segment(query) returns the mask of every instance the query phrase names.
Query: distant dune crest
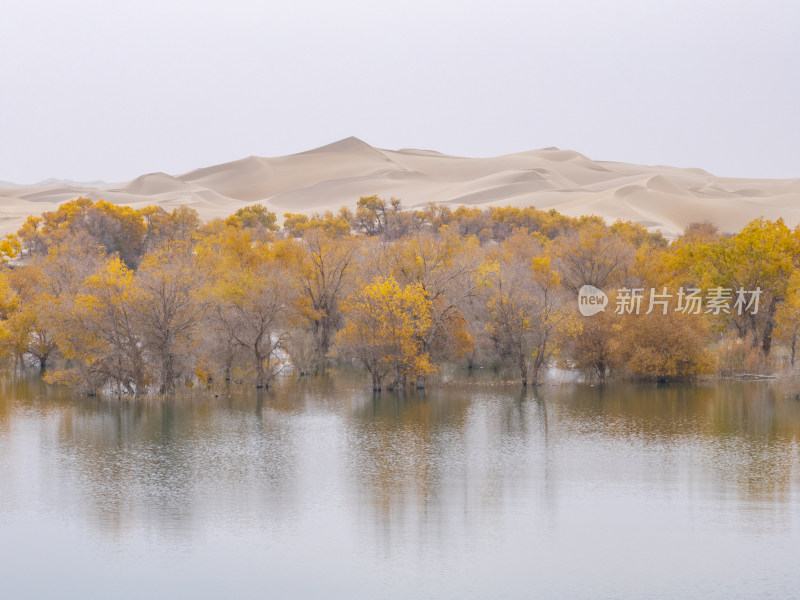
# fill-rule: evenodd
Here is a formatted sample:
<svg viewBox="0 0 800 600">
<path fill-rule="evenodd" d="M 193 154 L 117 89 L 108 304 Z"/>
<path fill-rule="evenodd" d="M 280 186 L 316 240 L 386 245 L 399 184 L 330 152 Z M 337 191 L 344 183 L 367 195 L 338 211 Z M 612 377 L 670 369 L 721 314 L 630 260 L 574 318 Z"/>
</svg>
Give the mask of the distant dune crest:
<svg viewBox="0 0 800 600">
<path fill-rule="evenodd" d="M 507 205 L 554 209 L 569 216 L 596 214 L 610 221 L 618 219 L 631 220 L 674 237 L 691 221 L 712 221 L 723 231 L 736 231 L 760 215 L 772 220 L 782 216 L 792 227 L 800 222 L 800 179 L 782 180 L 720 178 L 701 170 L 595 161 L 575 151 L 549 148 L 489 158 L 469 158 L 445 155 L 432 150 L 403 149 L 394 151 L 375 148 L 354 136 L 315 149 L 284 157 L 264 158 L 254 156 L 173 176 L 163 173 L 145 174 L 125 184 L 82 183 L 65 180 L 47 180 L 28 187 L 0 181 L 0 232 L 15 232 L 28 215 L 54 209 L 62 202 L 81 196 L 138 207 L 154 204 L 169 210 L 184 205 L 197 209 L 203 219 L 227 216 L 244 205 L 259 202 L 280 214 L 288 211 L 307 213 L 355 205 L 359 197 L 369 195 L 400 198 L 404 207 L 411 208 L 432 202 L 472 206 Z"/>
</svg>

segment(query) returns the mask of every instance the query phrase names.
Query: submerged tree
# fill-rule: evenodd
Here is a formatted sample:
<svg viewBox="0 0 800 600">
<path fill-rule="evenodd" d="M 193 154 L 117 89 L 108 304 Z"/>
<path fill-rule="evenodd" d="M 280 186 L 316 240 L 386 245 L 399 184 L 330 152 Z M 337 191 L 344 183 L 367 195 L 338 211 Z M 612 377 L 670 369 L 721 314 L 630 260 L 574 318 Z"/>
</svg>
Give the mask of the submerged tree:
<svg viewBox="0 0 800 600">
<path fill-rule="evenodd" d="M 146 256 L 135 273 L 136 301 L 133 308 L 136 325 L 141 334 L 143 346 L 156 373 L 159 393 L 170 395 L 174 393 L 176 380 L 192 372 L 191 358 L 198 328 L 204 317 L 207 301 L 200 300 L 199 293 L 205 283 L 195 266 L 190 247 L 182 243 L 171 243 Z"/>
<path fill-rule="evenodd" d="M 134 273 L 115 255 L 106 260 L 97 272 L 88 277 L 75 295 L 65 298 L 60 307 L 64 312 L 54 324 L 61 351 L 70 361 L 70 367 L 47 374 L 48 381 L 78 385 L 83 384 L 89 393 L 95 393 L 110 385 L 116 392 L 139 396 L 146 392 L 149 381 L 142 336 L 136 318 L 136 306 L 140 299 L 134 284 Z"/>
<path fill-rule="evenodd" d="M 54 312 L 57 302 L 57 296 L 52 293 L 42 269 L 37 265 L 22 272 L 16 271 L 9 274 L 8 281 L 15 291 L 15 303 L 14 310 L 7 314 L 3 343 L 7 354 L 13 355 L 21 363 L 27 358 L 36 364 L 42 373 L 46 370 L 57 346 L 55 336 L 50 324 L 56 316 Z"/>
<path fill-rule="evenodd" d="M 494 258 L 482 266 L 479 277 L 487 296 L 487 327 L 499 356 L 512 361 L 520 371 L 522 384 L 538 383 L 542 371 L 558 353 L 562 344 L 562 337 L 568 335 L 579 326 L 574 314 L 566 307 L 566 299 L 559 288 L 560 283 L 558 274 L 552 267 L 550 256 L 546 254 L 541 240 L 519 230 L 503 244 Z"/>
<path fill-rule="evenodd" d="M 392 390 L 404 387 L 424 378 L 435 371 L 428 354 L 423 349 L 423 341 L 432 324 L 432 309 L 430 300 L 421 285 L 417 283 L 401 287 L 394 278 L 378 278 L 342 303 L 347 325 L 337 334 L 337 342 L 342 353 L 351 357 L 368 371 L 371 377 L 373 389 L 380 390 L 389 376 L 388 389 Z"/>
<path fill-rule="evenodd" d="M 334 237 L 321 228 L 312 228 L 304 231 L 302 247 L 286 250 L 283 254 L 287 263 L 295 263 L 292 271 L 299 292 L 296 305 L 300 332 L 306 332 L 313 347 L 310 353 L 310 367 L 317 370 L 323 366 L 331 349 L 336 333 L 342 326 L 340 303 L 350 289 L 357 247 L 352 239 Z M 302 346 L 301 340 L 295 340 L 295 347 Z M 289 245 L 298 246 L 293 241 Z"/>
<path fill-rule="evenodd" d="M 213 319 L 229 340 L 247 354 L 254 374 L 256 388 L 268 387 L 286 364 L 285 343 L 289 334 L 289 317 L 296 296 L 288 264 L 277 255 L 268 243 L 252 241 L 247 232 L 236 230 L 206 242 L 200 260 L 210 261 L 215 280 L 210 292 L 214 304 Z"/>
<path fill-rule="evenodd" d="M 601 383 L 605 382 L 610 372 L 616 366 L 613 349 L 615 326 L 619 319 L 610 311 L 605 311 L 580 320 L 580 329 L 576 328 L 572 337 L 570 347 L 570 355 L 575 367 L 585 369 L 591 369 Z"/>
<path fill-rule="evenodd" d="M 523 383 L 539 381 L 546 366 L 561 358 L 569 365 L 593 369 L 601 381 L 614 369 L 656 379 L 698 376 L 713 367 L 707 348 L 729 331 L 736 346 L 765 361 L 775 337 L 794 357 L 800 333 L 796 274 L 800 265 L 800 229 L 791 229 L 782 221 L 755 220 L 735 236 L 720 235 L 711 224 L 693 224 L 672 245 L 641 225 L 619 221 L 609 226 L 596 216 L 573 218 L 531 207 L 451 208 L 431 204 L 420 210 L 401 210 L 400 201 L 363 196 L 355 209 L 309 216 L 287 212 L 280 232 L 273 212 L 258 204 L 240 208 L 233 216 L 201 224 L 194 209 L 131 208 L 81 197 L 26 221 L 16 237 L 0 239 L 0 354 L 47 371 L 46 379 L 138 395 L 147 392 L 173 393 L 181 383 L 207 382 L 217 374 L 239 382 L 251 376 L 258 386 L 268 386 L 287 364 L 306 374 L 327 365 L 329 357 L 348 357 L 368 369 L 375 387 L 421 386 L 437 366 L 466 359 L 472 365 L 493 358 L 517 368 Z M 575 302 L 578 289 L 588 284 L 605 290 L 613 300 L 615 289 L 658 290 L 681 301 L 691 289 L 705 294 L 702 313 L 627 316 L 610 310 L 581 320 Z M 24 260 L 5 264 L 23 248 L 28 251 Z M 674 337 L 676 331 L 691 340 L 689 347 Z M 749 294 L 752 302 L 744 306 L 740 297 Z M 714 310 L 727 298 L 726 310 Z"/>
<path fill-rule="evenodd" d="M 472 351 L 474 343 L 465 314 L 466 305 L 475 294 L 476 284 L 474 276 L 480 260 L 480 253 L 476 238 L 463 238 L 450 228 L 443 227 L 439 234 L 420 232 L 389 245 L 385 244 L 376 249 L 376 269 L 383 277 L 393 277 L 402 285 L 418 284 L 425 293 L 431 304 L 431 325 L 423 339 L 423 350 L 437 363 L 460 358 Z"/>
<path fill-rule="evenodd" d="M 612 343 L 612 352 L 616 363 L 641 378 L 662 381 L 673 379 L 688 379 L 713 373 L 716 365 L 716 356 L 706 346 L 708 339 L 708 322 L 703 316 L 685 314 L 673 311 L 654 311 L 649 314 L 627 315 L 615 325 L 615 333 Z"/>
<path fill-rule="evenodd" d="M 45 257 L 37 256 L 32 264 L 8 272 L 7 280 L 14 292 L 17 300 L 15 310 L 7 316 L 5 344 L 8 353 L 14 356 L 18 363 L 33 362 L 42 373 L 48 368 L 57 354 L 57 325 L 63 318 L 64 311 L 72 307 L 71 300 L 85 279 L 99 267 L 104 257 L 102 250 L 89 241 L 75 238 L 66 238 L 59 245 L 53 246 Z"/>
</svg>

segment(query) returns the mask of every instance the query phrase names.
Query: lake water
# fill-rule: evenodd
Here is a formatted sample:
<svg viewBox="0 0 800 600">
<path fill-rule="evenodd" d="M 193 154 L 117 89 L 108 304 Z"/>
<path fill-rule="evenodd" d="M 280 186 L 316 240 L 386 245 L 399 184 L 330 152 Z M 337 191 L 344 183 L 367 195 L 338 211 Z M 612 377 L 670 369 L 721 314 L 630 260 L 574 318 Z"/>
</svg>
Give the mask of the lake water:
<svg viewBox="0 0 800 600">
<path fill-rule="evenodd" d="M 378 395 L 341 382 L 286 383 L 279 391 L 253 396 L 183 399 L 168 403 L 79 398 L 9 374 L 0 380 L 0 597 L 5 598 L 543 598 L 795 598 L 800 596 L 800 402 L 763 383 L 716 383 L 693 386 L 546 386 L 536 390 L 487 386 L 427 391 L 424 395 Z"/>
</svg>

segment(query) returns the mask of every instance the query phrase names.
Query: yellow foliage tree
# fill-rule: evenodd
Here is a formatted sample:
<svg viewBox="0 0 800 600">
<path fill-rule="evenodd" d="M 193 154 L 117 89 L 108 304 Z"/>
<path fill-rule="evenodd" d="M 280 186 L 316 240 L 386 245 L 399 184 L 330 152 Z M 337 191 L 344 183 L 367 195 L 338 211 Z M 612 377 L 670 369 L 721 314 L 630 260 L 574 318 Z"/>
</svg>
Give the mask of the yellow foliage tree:
<svg viewBox="0 0 800 600">
<path fill-rule="evenodd" d="M 9 234 L 0 240 L 0 264 L 6 263 L 12 259 L 18 257 L 21 251 L 21 244 L 19 239 L 13 235 Z"/>
<path fill-rule="evenodd" d="M 338 214 L 334 215 L 331 211 L 327 211 L 322 215 L 315 213 L 310 216 L 288 212 L 284 214 L 284 222 L 283 226 L 286 231 L 295 237 L 302 237 L 306 231 L 314 229 L 322 229 L 329 235 L 335 237 L 341 237 L 350 235 L 350 216 L 345 210 L 341 210 Z"/>
<path fill-rule="evenodd" d="M 71 239 L 51 248 L 44 258 L 37 256 L 32 264 L 17 268 L 7 273 L 7 280 L 15 293 L 16 307 L 5 323 L 6 333 L 4 340 L 5 350 L 20 362 L 24 359 L 38 363 L 39 371 L 45 371 L 56 354 L 57 346 L 55 327 L 63 318 L 62 302 L 76 292 L 86 277 L 93 272 L 102 261 L 101 251 L 86 240 Z"/>
<path fill-rule="evenodd" d="M 219 332 L 225 342 L 226 352 L 223 356 L 207 357 L 208 362 L 220 362 L 229 378 L 235 349 L 240 349 L 249 356 L 257 388 L 267 388 L 287 364 L 285 351 L 290 327 L 289 321 L 292 309 L 296 302 L 296 292 L 290 269 L 291 265 L 275 247 L 264 241 L 252 242 L 247 231 L 233 230 L 231 234 L 207 238 L 198 250 L 199 260 L 215 283 L 207 292 L 215 305 L 211 330 Z"/>
<path fill-rule="evenodd" d="M 39 216 L 30 215 L 26 220 L 22 227 L 17 232 L 18 237 L 27 249 L 30 255 L 47 252 L 41 229 L 43 218 Z"/>
<path fill-rule="evenodd" d="M 10 272 L 7 279 L 15 291 L 15 310 L 9 314 L 5 326 L 4 344 L 8 354 L 12 354 L 18 361 L 28 356 L 37 361 L 41 373 L 47 369 L 48 362 L 56 347 L 56 341 L 48 322 L 54 315 L 56 299 L 47 281 L 47 275 L 38 264 Z"/>
<path fill-rule="evenodd" d="M 287 344 L 296 367 L 300 370 L 320 369 L 325 363 L 336 333 L 342 326 L 340 304 L 351 288 L 356 257 L 357 245 L 354 240 L 333 236 L 323 227 L 306 228 L 302 241 L 290 239 L 283 243 L 275 245 L 276 259 L 282 260 L 289 266 L 297 289 L 295 319 L 298 329 Z M 311 346 L 309 351 L 307 339 Z"/>
<path fill-rule="evenodd" d="M 175 393 L 175 380 L 192 372 L 191 358 L 198 328 L 204 317 L 207 302 L 199 296 L 204 283 L 201 271 L 194 268 L 191 247 L 181 242 L 173 242 L 145 256 L 135 275 L 136 295 L 132 308 L 135 326 L 142 337 L 148 360 L 157 374 L 159 393 L 169 395 Z"/>
<path fill-rule="evenodd" d="M 398 389 L 427 376 L 435 371 L 428 353 L 423 351 L 423 340 L 432 325 L 432 309 L 431 302 L 421 285 L 417 283 L 401 287 L 394 278 L 378 278 L 342 303 L 347 325 L 337 334 L 337 342 L 341 352 L 353 358 L 367 369 L 371 376 L 373 389 L 380 390 L 387 377 L 392 376 L 387 389 Z"/>
<path fill-rule="evenodd" d="M 136 306 L 141 298 L 134 284 L 134 274 L 117 255 L 105 261 L 98 271 L 88 277 L 75 295 L 61 300 L 62 317 L 54 324 L 60 350 L 72 363 L 71 367 L 48 374 L 45 379 L 58 383 L 82 383 L 91 394 L 111 385 L 119 393 L 124 392 L 138 397 L 146 391 L 149 378 L 146 367 L 142 335 L 136 321 Z"/>
<path fill-rule="evenodd" d="M 200 221 L 197 211 L 184 205 L 169 212 L 158 206 L 148 206 L 139 210 L 146 227 L 143 248 L 147 253 L 166 243 L 180 241 L 188 244 L 198 232 Z"/>
<path fill-rule="evenodd" d="M 377 270 L 381 275 L 392 277 L 401 285 L 419 284 L 432 304 L 432 324 L 423 340 L 423 349 L 436 362 L 460 358 L 473 350 L 474 342 L 464 313 L 466 305 L 475 293 L 475 273 L 481 256 L 476 238 L 463 238 L 453 229 L 442 225 L 439 234 L 419 232 L 376 249 Z"/>
<path fill-rule="evenodd" d="M 0 272 L 0 357 L 7 357 L 13 352 L 16 356 L 15 345 L 12 340 L 13 336 L 13 329 L 9 325 L 9 319 L 16 313 L 18 306 L 18 298 L 11 286 L 8 280 L 6 273 Z"/>
<path fill-rule="evenodd" d="M 127 266 L 135 266 L 144 250 L 144 243 L 147 230 L 144 217 L 147 210 L 140 211 L 127 206 L 121 206 L 101 200 L 96 202 L 90 199 L 81 197 L 58 206 L 58 210 L 43 213 L 40 219 L 31 216 L 18 233 L 31 252 L 43 253 L 53 246 L 64 243 L 68 239 L 78 237 L 92 239 L 95 244 L 103 247 L 109 254 L 118 253 Z"/>
<path fill-rule="evenodd" d="M 602 289 L 606 289 L 617 284 L 626 277 L 634 261 L 634 246 L 622 236 L 615 233 L 603 223 L 589 222 L 584 226 L 558 238 L 554 247 L 555 265 L 561 276 L 563 286 L 575 295 L 583 285 L 590 285 Z"/>
<path fill-rule="evenodd" d="M 783 220 L 771 221 L 760 218 L 751 222 L 738 234 L 730 238 L 723 237 L 709 243 L 688 243 L 677 248 L 674 263 L 678 269 L 685 269 L 696 282 L 706 289 L 721 287 L 730 290 L 735 298 L 737 290 L 752 291 L 761 290 L 758 313 L 752 310 L 719 315 L 723 322 L 732 324 L 739 338 L 751 338 L 755 346 L 759 347 L 766 356 L 770 352 L 776 313 L 787 293 L 790 277 L 800 262 L 800 230 L 787 227 Z"/>
<path fill-rule="evenodd" d="M 798 342 L 800 339 L 800 271 L 795 271 L 790 278 L 783 302 L 777 310 L 775 315 L 776 329 L 776 335 L 777 339 L 786 344 L 790 351 L 790 363 L 793 368 L 795 365 Z"/>
<path fill-rule="evenodd" d="M 712 374 L 716 366 L 716 356 L 707 347 L 709 336 L 708 321 L 701 315 L 691 315 L 669 310 L 666 315 L 661 311 L 654 311 L 649 314 L 635 314 L 627 315 L 615 324 L 611 348 L 615 363 L 643 379 L 661 381 L 676 379 L 690 379 L 698 376 Z"/>
<path fill-rule="evenodd" d="M 477 276 L 487 295 L 487 318 L 486 327 L 501 359 L 511 360 L 520 371 L 523 386 L 528 384 L 529 377 L 534 384 L 538 383 L 541 372 L 559 353 L 565 339 L 581 326 L 572 312 L 566 308 L 566 297 L 560 289 L 560 277 L 553 267 L 551 258 L 542 244 L 541 238 L 519 230 L 505 240 L 495 258 L 483 264 Z"/>
</svg>

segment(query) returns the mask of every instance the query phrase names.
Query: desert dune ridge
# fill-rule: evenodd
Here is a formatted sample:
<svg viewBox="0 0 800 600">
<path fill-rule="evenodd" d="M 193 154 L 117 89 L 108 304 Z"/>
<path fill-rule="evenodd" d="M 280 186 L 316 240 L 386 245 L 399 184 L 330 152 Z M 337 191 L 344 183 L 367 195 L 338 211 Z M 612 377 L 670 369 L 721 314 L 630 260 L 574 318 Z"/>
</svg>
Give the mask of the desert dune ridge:
<svg viewBox="0 0 800 600">
<path fill-rule="evenodd" d="M 158 205 L 169 211 L 182 205 L 196 209 L 203 220 L 227 216 L 247 204 L 260 203 L 281 216 L 286 212 L 311 214 L 345 206 L 354 208 L 361 195 L 400 199 L 404 208 L 416 208 L 432 202 L 455 206 L 534 206 L 541 210 L 553 209 L 568 216 L 597 215 L 610 222 L 620 219 L 633 221 L 675 238 L 689 222 L 710 221 L 726 232 L 736 232 L 754 218 L 784 219 L 789 226 L 800 224 L 800 179 L 750 179 L 717 177 L 701 169 L 595 161 L 575 151 L 547 148 L 488 158 L 469 158 L 442 154 L 433 150 L 401 149 L 396 151 L 375 148 L 353 136 L 312 150 L 286 156 L 267 158 L 254 156 L 177 175 L 149 173 L 122 184 L 49 180 L 26 186 L 0 182 L 0 233 L 14 233 L 29 215 L 55 210 L 59 204 L 80 196 L 136 207 Z"/>
</svg>

